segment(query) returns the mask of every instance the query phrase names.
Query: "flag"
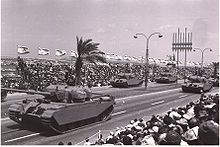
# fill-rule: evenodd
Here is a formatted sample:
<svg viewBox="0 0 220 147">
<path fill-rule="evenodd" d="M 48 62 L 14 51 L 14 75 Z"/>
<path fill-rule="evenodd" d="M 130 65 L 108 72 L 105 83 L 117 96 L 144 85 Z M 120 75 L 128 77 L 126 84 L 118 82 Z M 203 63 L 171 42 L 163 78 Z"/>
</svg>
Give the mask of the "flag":
<svg viewBox="0 0 220 147">
<path fill-rule="evenodd" d="M 78 57 L 78 55 L 75 51 L 71 50 L 71 55 L 69 56 L 74 57 Z"/>
<path fill-rule="evenodd" d="M 24 46 L 19 46 L 19 44 L 17 50 L 18 54 L 25 54 L 30 53 L 29 48 Z"/>
<path fill-rule="evenodd" d="M 56 49 L 55 55 L 58 56 L 62 56 L 66 54 L 66 51 L 64 50 Z"/>
<path fill-rule="evenodd" d="M 38 51 L 38 55 L 48 55 L 49 53 L 49 49 L 45 48 L 40 48 L 39 46 Z"/>
</svg>

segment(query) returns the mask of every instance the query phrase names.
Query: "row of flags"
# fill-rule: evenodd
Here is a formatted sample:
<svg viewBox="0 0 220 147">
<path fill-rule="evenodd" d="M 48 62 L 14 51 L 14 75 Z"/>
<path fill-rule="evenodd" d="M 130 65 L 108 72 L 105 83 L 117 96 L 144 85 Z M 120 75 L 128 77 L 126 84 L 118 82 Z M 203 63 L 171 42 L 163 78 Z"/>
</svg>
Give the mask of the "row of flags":
<svg viewBox="0 0 220 147">
<path fill-rule="evenodd" d="M 114 60 L 124 60 L 128 61 L 139 62 L 144 63 L 145 62 L 145 58 L 142 56 L 137 57 L 133 56 L 124 55 L 124 57 L 113 53 L 106 53 L 105 56 L 107 59 Z M 171 58 L 168 60 L 163 59 L 149 58 L 149 64 L 157 64 L 162 66 L 166 66 L 168 64 L 177 64 L 177 61 L 175 61 L 175 57 L 173 55 L 173 58 Z M 18 46 L 17 50 L 18 52 L 18 54 L 26 54 L 30 53 L 30 51 L 28 47 L 24 46 Z M 46 48 L 43 48 L 39 47 L 38 50 L 38 55 L 48 55 L 50 54 L 50 50 Z M 65 50 L 57 49 L 55 51 L 55 56 L 63 56 L 67 54 L 67 52 Z M 187 65 L 192 66 L 200 66 L 200 64 L 199 63 L 191 62 L 187 62 Z M 75 51 L 71 50 L 71 57 L 77 57 L 78 55 Z M 179 63 L 178 63 L 180 66 L 183 65 L 183 62 L 179 61 Z"/>
<path fill-rule="evenodd" d="M 18 54 L 26 54 L 30 53 L 30 49 L 28 47 L 24 46 L 22 46 L 18 45 L 17 50 Z M 44 55 L 42 56 L 47 55 L 51 54 L 50 53 L 50 50 L 46 48 L 43 48 L 39 47 L 38 50 L 38 55 Z M 57 49 L 55 51 L 55 56 L 63 56 L 67 54 L 67 52 L 65 50 Z M 71 55 L 69 56 L 76 57 L 78 56 L 76 52 L 71 50 Z"/>
</svg>

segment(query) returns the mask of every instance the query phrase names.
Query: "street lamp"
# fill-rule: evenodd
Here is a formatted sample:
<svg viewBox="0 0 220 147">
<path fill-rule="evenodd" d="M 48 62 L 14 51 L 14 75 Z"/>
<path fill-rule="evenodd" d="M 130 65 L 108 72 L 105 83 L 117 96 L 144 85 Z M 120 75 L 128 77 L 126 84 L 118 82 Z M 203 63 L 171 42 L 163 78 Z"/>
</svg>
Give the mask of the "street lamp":
<svg viewBox="0 0 220 147">
<path fill-rule="evenodd" d="M 148 60 L 149 52 L 148 54 L 149 50 L 149 41 L 151 37 L 152 36 L 154 35 L 158 35 L 159 39 L 160 38 L 164 36 L 162 34 L 158 32 L 155 32 L 151 34 L 147 37 L 144 33 L 136 33 L 136 36 L 135 34 L 134 38 L 138 38 L 138 36 L 142 36 L 145 37 L 146 41 L 146 53 L 145 66 L 146 64 L 145 73 L 145 90 L 147 88 L 148 80 L 148 69 L 149 71 L 148 66 Z"/>
<path fill-rule="evenodd" d="M 196 48 L 192 50 L 195 52 L 197 50 L 201 51 L 202 55 L 201 62 L 201 69 L 202 71 L 203 67 L 204 53 L 207 49 L 208 50 L 211 52 L 213 50 L 211 48 L 207 48 L 203 49 L 203 50 L 199 48 Z"/>
</svg>

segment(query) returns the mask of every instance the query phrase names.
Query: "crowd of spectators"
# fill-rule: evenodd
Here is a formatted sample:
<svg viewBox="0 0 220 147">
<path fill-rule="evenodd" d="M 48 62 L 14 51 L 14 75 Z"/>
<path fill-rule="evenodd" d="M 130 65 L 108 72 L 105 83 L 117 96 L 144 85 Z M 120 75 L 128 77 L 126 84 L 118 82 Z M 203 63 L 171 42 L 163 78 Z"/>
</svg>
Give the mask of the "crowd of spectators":
<svg viewBox="0 0 220 147">
<path fill-rule="evenodd" d="M 219 143 L 219 94 L 215 94 L 205 95 L 202 94 L 201 98 L 194 102 L 190 102 L 184 107 L 174 108 L 163 115 L 153 115 L 151 119 L 147 121 L 141 118 L 138 119 L 136 118 L 130 121 L 129 124 L 124 127 L 117 127 L 116 130 L 110 132 L 110 134 L 107 138 L 103 138 L 101 133 L 96 142 L 89 142 L 88 137 L 86 140 L 85 145 L 104 145 L 108 144 L 121 145 L 218 145 Z"/>
<path fill-rule="evenodd" d="M 18 58 L 15 65 L 17 69 L 17 74 L 21 76 L 21 78 L 8 78 L 2 75 L 1 82 L 2 86 L 6 87 L 24 89 L 42 90 L 51 84 L 61 84 L 65 83 L 73 85 L 75 78 L 75 70 L 74 65 L 69 62 L 60 62 L 48 60 L 23 60 L 22 58 Z M 83 65 L 81 75 L 81 85 L 86 86 L 93 87 L 102 86 L 106 86 L 110 85 L 110 80 L 116 78 L 117 74 L 122 73 L 133 73 L 136 77 L 140 78 L 144 78 L 144 64 L 124 63 L 111 63 L 100 65 L 96 65 L 87 63 Z M 174 72 L 176 68 L 168 67 L 160 67 L 156 65 L 150 65 L 149 79 L 154 82 L 154 77 L 159 73 L 168 71 L 170 72 Z M 191 68 L 187 68 L 187 74 L 195 74 L 195 69 Z M 180 78 L 183 77 L 184 69 L 180 69 L 178 74 Z"/>
</svg>

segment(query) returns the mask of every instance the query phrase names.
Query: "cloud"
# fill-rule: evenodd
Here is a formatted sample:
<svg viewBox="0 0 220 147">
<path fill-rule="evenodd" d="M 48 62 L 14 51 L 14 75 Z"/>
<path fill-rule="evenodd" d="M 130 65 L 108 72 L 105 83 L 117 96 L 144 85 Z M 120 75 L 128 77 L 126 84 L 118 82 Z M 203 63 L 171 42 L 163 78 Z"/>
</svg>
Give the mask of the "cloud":
<svg viewBox="0 0 220 147">
<path fill-rule="evenodd" d="M 112 23 L 107 25 L 109 26 L 107 27 L 112 28 L 116 28 L 116 24 Z"/>
<path fill-rule="evenodd" d="M 161 31 L 160 30 L 162 31 L 167 30 L 173 27 L 173 25 L 168 24 L 166 25 L 160 26 L 157 30 Z"/>
<path fill-rule="evenodd" d="M 104 33 L 106 31 L 102 28 L 100 28 L 96 31 L 99 33 Z"/>
</svg>

